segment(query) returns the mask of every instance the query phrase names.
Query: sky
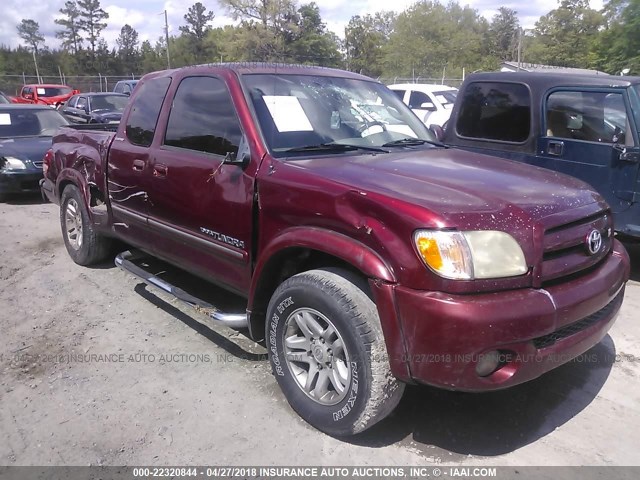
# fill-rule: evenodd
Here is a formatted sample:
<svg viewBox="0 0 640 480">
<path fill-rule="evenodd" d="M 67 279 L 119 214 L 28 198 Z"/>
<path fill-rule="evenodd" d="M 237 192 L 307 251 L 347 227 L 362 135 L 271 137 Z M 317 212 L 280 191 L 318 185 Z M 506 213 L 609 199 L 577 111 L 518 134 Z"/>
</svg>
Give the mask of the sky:
<svg viewBox="0 0 640 480">
<path fill-rule="evenodd" d="M 109 45 L 113 47 L 123 25 L 128 24 L 138 31 L 140 41 L 149 40 L 153 43 L 164 33 L 164 9 L 168 15 L 169 31 L 170 35 L 179 35 L 179 26 L 185 23 L 183 17 L 187 10 L 196 0 L 101 0 L 101 6 L 109 13 L 108 26 L 101 34 Z M 29 2 L 26 10 L 24 0 L 2 0 L 2 14 L 0 18 L 0 44 L 16 48 L 21 42 L 15 27 L 24 19 L 30 18 L 38 22 L 47 46 L 54 48 L 59 46 L 59 42 L 55 37 L 55 32 L 60 28 L 53 20 L 60 16 L 59 11 L 63 6 L 65 0 L 39 0 L 35 2 Z M 415 0 L 342 0 L 315 0 L 320 8 L 322 17 L 329 29 L 343 38 L 345 26 L 351 17 L 390 9 L 400 12 L 415 2 Z M 533 2 L 511 1 L 504 3 L 493 0 L 459 0 L 460 5 L 469 5 L 478 10 L 485 18 L 491 19 L 501 5 L 517 11 L 522 27 L 532 28 L 540 16 L 557 7 L 558 0 L 537 0 Z M 216 13 L 211 25 L 215 27 L 233 23 L 228 13 L 220 7 L 216 0 L 200 0 L 208 9 Z M 599 10 L 602 6 L 603 0 L 591 0 L 591 7 Z M 307 0 L 298 0 L 298 4 L 307 3 Z"/>
</svg>

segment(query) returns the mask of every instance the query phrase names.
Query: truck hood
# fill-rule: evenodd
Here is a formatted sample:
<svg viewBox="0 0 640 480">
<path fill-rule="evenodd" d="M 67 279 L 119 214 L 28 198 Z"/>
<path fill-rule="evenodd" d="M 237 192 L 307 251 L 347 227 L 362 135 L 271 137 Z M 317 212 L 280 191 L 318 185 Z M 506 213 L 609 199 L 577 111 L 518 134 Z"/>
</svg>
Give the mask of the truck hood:
<svg viewBox="0 0 640 480">
<path fill-rule="evenodd" d="M 379 194 L 426 208 L 440 218 L 444 226 L 487 226 L 487 219 L 503 215 L 526 217 L 533 222 L 596 202 L 603 203 L 602 198 L 586 184 L 579 180 L 556 172 L 516 162 L 455 149 L 431 148 L 379 155 L 354 155 L 297 160 L 288 162 L 330 180 L 346 185 L 359 192 Z"/>
</svg>

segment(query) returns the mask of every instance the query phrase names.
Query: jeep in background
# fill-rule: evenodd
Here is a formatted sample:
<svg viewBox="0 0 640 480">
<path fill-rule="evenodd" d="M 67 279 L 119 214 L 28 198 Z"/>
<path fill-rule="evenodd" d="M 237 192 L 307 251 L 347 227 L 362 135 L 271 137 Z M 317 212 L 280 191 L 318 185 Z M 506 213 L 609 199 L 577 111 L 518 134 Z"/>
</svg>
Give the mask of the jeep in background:
<svg viewBox="0 0 640 480">
<path fill-rule="evenodd" d="M 217 323 L 246 330 L 257 341 L 265 341 L 275 377 L 290 405 L 310 424 L 334 436 L 361 432 L 387 416 L 398 404 L 406 383 L 418 382 L 466 392 L 500 389 L 528 381 L 588 350 L 605 336 L 619 312 L 630 271 L 628 254 L 613 235 L 611 211 L 600 195 L 579 180 L 547 170 L 442 146 L 401 100 L 381 83 L 350 72 L 305 66 L 226 64 L 199 66 L 147 74 L 136 88 L 119 124 L 61 128 L 45 158 L 43 192 L 61 206 L 60 221 L 66 249 L 76 263 L 86 265 L 107 259 L 114 237 L 136 248 L 117 255 L 116 265 L 182 300 Z M 143 256 L 154 256 L 246 298 L 241 311 L 223 311 L 171 283 L 165 269 L 155 270 Z"/>
<path fill-rule="evenodd" d="M 468 150 L 506 158 L 558 171 L 578 178 L 588 183 L 602 195 L 610 206 L 614 215 L 615 230 L 627 238 L 640 239 L 640 77 L 626 77 L 603 75 L 585 75 L 520 72 L 471 74 L 462 85 L 443 139 L 447 144 Z"/>
</svg>

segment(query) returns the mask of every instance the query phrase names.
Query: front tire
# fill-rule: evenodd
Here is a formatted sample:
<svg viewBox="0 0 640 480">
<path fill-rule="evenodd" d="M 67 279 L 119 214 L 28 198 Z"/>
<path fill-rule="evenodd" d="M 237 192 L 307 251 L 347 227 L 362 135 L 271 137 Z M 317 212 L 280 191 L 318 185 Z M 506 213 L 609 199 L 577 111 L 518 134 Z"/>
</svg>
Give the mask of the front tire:
<svg viewBox="0 0 640 480">
<path fill-rule="evenodd" d="M 83 197 L 79 189 L 74 185 L 69 185 L 64 189 L 61 200 L 60 220 L 65 247 L 75 263 L 85 266 L 101 262 L 106 259 L 110 252 L 111 239 L 96 233 L 90 220 Z"/>
<path fill-rule="evenodd" d="M 296 275 L 283 282 L 274 293 L 268 307 L 266 335 L 270 361 L 278 383 L 290 405 L 304 420 L 325 433 L 336 436 L 352 435 L 365 430 L 384 418 L 394 409 L 402 397 L 404 385 L 393 376 L 390 370 L 384 339 L 376 306 L 366 293 L 368 287 L 365 280 L 340 269 L 317 269 Z"/>
</svg>

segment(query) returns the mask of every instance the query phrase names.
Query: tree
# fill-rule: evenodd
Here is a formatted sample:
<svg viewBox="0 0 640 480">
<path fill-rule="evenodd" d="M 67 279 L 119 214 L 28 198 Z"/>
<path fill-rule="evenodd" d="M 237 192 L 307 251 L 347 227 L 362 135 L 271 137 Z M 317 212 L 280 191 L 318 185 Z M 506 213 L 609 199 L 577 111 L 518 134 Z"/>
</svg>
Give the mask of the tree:
<svg viewBox="0 0 640 480">
<path fill-rule="evenodd" d="M 489 53 L 498 59 L 504 61 L 511 61 L 517 58 L 518 41 L 520 28 L 519 21 L 517 17 L 517 11 L 506 7 L 500 7 L 497 14 L 493 18 L 488 30 Z"/>
<path fill-rule="evenodd" d="M 297 28 L 288 32 L 287 41 L 287 55 L 293 61 L 300 63 L 307 63 L 325 66 L 339 66 L 341 58 L 338 49 L 338 40 L 335 34 L 327 31 L 326 25 L 322 20 L 318 5 L 314 2 L 302 6 L 298 9 L 296 18 Z"/>
<path fill-rule="evenodd" d="M 469 72 L 486 66 L 488 55 L 486 41 L 489 23 L 474 9 L 468 6 L 461 7 L 458 3 L 453 2 L 443 5 L 437 2 L 421 0 L 399 14 L 394 24 L 394 30 L 385 49 L 384 60 L 385 75 L 394 76 L 423 76 L 440 79 L 444 74 L 461 76 L 463 68 Z"/>
<path fill-rule="evenodd" d="M 38 54 L 38 46 L 44 43 L 44 37 L 40 34 L 38 22 L 31 19 L 24 19 L 17 26 L 18 35 L 31 47 L 36 54 Z"/>
<path fill-rule="evenodd" d="M 126 23 L 121 29 L 119 37 L 115 40 L 118 47 L 118 54 L 121 60 L 123 70 L 127 73 L 131 73 L 135 68 L 138 58 L 138 32 Z"/>
<path fill-rule="evenodd" d="M 590 64 L 590 53 L 593 48 L 604 21 L 602 14 L 590 8 L 588 0 L 561 0 L 558 8 L 541 17 L 535 25 L 534 36 L 527 53 L 528 61 L 550 65 L 569 67 L 587 68 Z"/>
<path fill-rule="evenodd" d="M 196 62 L 202 62 L 206 57 L 204 40 L 207 34 L 211 29 L 209 23 L 215 16 L 212 11 L 207 12 L 206 8 L 202 3 L 198 2 L 189 8 L 187 13 L 183 16 L 188 25 L 180 26 L 179 28 L 183 35 L 187 37 L 190 45 L 193 49 Z"/>
<path fill-rule="evenodd" d="M 234 41 L 233 49 L 240 55 L 242 60 L 290 60 L 289 56 L 288 47 L 298 32 L 298 14 L 296 10 L 296 2 L 292 0 L 220 0 L 220 4 L 228 10 L 234 20 L 241 20 L 240 28 Z"/>
<path fill-rule="evenodd" d="M 90 48 L 91 58 L 95 60 L 97 47 L 99 42 L 101 31 L 108 25 L 103 21 L 109 18 L 109 14 L 101 8 L 100 0 L 77 0 L 77 5 L 79 9 L 79 20 L 78 25 L 80 29 L 86 33 Z"/>
<path fill-rule="evenodd" d="M 396 16 L 390 12 L 379 12 L 374 15 L 356 16 L 352 17 L 345 29 L 344 47 L 346 56 L 347 68 L 353 71 L 375 77 L 381 76 L 383 69 L 383 59 L 386 45 L 393 30 L 393 26 Z"/>
<path fill-rule="evenodd" d="M 603 9 L 603 16 L 606 20 L 605 28 L 599 34 L 593 48 L 593 65 L 597 68 L 612 74 L 618 74 L 628 68 L 631 75 L 640 75 L 640 0 L 610 0 Z"/>
<path fill-rule="evenodd" d="M 65 2 L 65 6 L 58 11 L 66 17 L 64 18 L 54 20 L 55 23 L 63 27 L 63 30 L 56 31 L 56 38 L 62 40 L 62 47 L 67 50 L 70 50 L 73 54 L 77 54 L 82 45 L 83 41 L 80 35 L 80 27 L 79 23 L 80 19 L 80 13 L 76 1 L 69 0 Z"/>
</svg>

